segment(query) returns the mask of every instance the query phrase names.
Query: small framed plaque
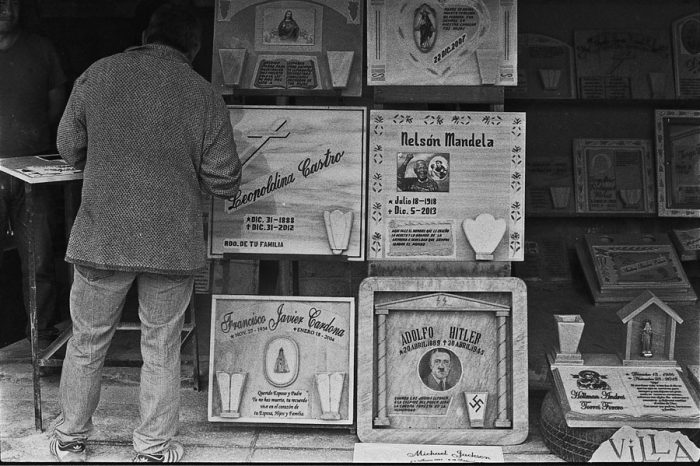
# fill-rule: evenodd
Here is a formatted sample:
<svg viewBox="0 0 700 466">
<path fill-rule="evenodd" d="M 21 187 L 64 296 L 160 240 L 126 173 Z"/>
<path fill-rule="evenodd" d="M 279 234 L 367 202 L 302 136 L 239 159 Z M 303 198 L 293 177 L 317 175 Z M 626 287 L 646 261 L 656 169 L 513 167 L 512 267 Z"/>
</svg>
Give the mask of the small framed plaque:
<svg viewBox="0 0 700 466">
<path fill-rule="evenodd" d="M 239 94 L 316 95 L 320 94 L 358 96 L 362 93 L 362 70 L 363 2 L 356 0 L 328 0 L 321 2 L 302 0 L 215 0 L 215 13 L 212 70 L 212 84 L 224 95 Z"/>
<path fill-rule="evenodd" d="M 334 298 L 231 295 L 213 295 L 212 300 L 208 406 L 208 420 L 212 422 L 335 425 L 352 425 L 354 409 L 354 357 L 355 319 L 353 298 Z"/>
<path fill-rule="evenodd" d="M 672 217 L 700 217 L 700 110 L 656 110 L 655 114 L 657 169 L 658 207 L 659 216 Z"/>
<path fill-rule="evenodd" d="M 576 189 L 576 213 L 620 213 L 624 212 L 645 213 L 653 213 L 657 210 L 654 194 L 654 167 L 651 148 L 651 141 L 632 139 L 575 139 L 573 143 Z"/>
<path fill-rule="evenodd" d="M 673 46 L 674 52 L 674 63 L 676 83 L 676 95 L 680 98 L 700 98 L 700 68 L 697 63 L 700 63 L 700 13 L 696 13 L 679 19 L 672 23 Z"/>
<path fill-rule="evenodd" d="M 364 260 L 365 195 L 365 177 L 366 171 L 365 146 L 366 111 L 365 107 L 230 106 L 229 111 L 243 169 L 240 190 L 230 199 L 213 199 L 209 230 L 209 257 L 220 258 L 227 254 L 327 256 L 350 260 Z"/>
<path fill-rule="evenodd" d="M 672 56 L 669 34 L 663 29 L 605 29 L 601 30 L 579 30 L 574 32 L 574 45 L 576 57 L 576 69 L 578 81 L 578 96 L 583 99 L 668 99 L 674 96 Z"/>
<path fill-rule="evenodd" d="M 667 235 L 660 234 L 639 236 L 631 235 L 599 235 L 589 234 L 576 244 L 576 250 L 588 284 L 596 304 L 608 302 L 627 302 L 637 297 L 640 293 L 649 290 L 663 300 L 672 302 L 695 301 L 697 298 L 673 246 Z"/>
<path fill-rule="evenodd" d="M 526 439 L 528 431 L 527 402 L 527 320 L 525 283 L 516 278 L 446 278 L 372 277 L 364 280 L 359 289 L 358 411 L 357 434 L 362 442 L 375 443 L 457 444 L 466 445 L 502 445 L 522 443 Z"/>
<path fill-rule="evenodd" d="M 515 86 L 517 76 L 517 0 L 380 0 L 368 2 L 367 27 L 367 85 L 486 85 Z"/>
<path fill-rule="evenodd" d="M 371 110 L 370 115 L 370 185 L 368 189 L 370 215 L 367 238 L 369 259 L 403 261 L 429 260 L 450 261 L 474 260 L 523 261 L 525 170 L 525 113 L 505 112 L 446 112 Z"/>
</svg>

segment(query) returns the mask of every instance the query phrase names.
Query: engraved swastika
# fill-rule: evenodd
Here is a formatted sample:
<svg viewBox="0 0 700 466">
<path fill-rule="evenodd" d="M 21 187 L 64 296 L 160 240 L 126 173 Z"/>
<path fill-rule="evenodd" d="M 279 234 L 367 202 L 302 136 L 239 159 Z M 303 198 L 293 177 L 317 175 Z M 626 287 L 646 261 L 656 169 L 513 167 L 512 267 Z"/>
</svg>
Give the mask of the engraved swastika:
<svg viewBox="0 0 700 466">
<path fill-rule="evenodd" d="M 471 401 L 470 405 L 474 410 L 475 412 L 479 412 L 483 405 L 484 404 L 483 400 L 478 397 L 478 395 L 476 395 L 472 398 L 472 403 Z"/>
</svg>

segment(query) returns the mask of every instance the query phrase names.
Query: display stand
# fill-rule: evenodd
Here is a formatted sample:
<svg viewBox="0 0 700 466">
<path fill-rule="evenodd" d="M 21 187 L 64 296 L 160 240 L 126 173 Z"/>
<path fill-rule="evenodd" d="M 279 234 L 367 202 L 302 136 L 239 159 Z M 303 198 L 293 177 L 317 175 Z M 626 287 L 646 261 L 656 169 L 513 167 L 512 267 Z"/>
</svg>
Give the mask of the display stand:
<svg viewBox="0 0 700 466">
<path fill-rule="evenodd" d="M 59 155 L 49 155 L 45 156 L 29 156 L 0 159 L 0 170 L 24 182 L 28 225 L 27 229 L 29 248 L 27 270 L 29 285 L 29 297 L 30 341 L 33 378 L 35 427 L 38 431 L 43 431 L 40 373 L 41 367 L 62 367 L 63 359 L 54 357 L 58 350 L 64 346 L 72 334 L 72 325 L 65 328 L 53 342 L 43 351 L 39 351 L 37 329 L 38 323 L 36 293 L 36 272 L 35 243 L 33 231 L 34 203 L 34 193 L 35 185 L 56 183 L 63 184 L 65 195 L 66 234 L 69 234 L 77 208 L 77 204 L 72 193 L 72 183 L 82 180 L 82 171 L 78 171 L 64 162 Z M 182 331 L 181 348 L 191 341 L 192 345 L 193 387 L 199 392 L 199 359 L 196 328 L 194 298 L 188 305 L 189 322 L 184 323 Z M 136 366 L 141 364 L 141 360 L 108 360 L 105 364 L 121 366 Z M 117 325 L 117 331 L 132 330 L 140 331 L 140 324 L 122 322 Z"/>
</svg>

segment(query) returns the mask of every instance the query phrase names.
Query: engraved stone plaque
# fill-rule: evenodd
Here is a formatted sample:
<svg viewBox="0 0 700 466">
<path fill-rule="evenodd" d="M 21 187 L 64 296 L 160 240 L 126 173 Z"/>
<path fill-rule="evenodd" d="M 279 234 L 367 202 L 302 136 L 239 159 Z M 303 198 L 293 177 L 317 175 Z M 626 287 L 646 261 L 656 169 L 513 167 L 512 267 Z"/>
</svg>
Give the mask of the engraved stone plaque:
<svg viewBox="0 0 700 466">
<path fill-rule="evenodd" d="M 684 428 L 700 428 L 700 413 L 696 399 L 689 391 L 679 369 L 674 367 L 594 366 L 575 366 L 557 365 L 552 368 L 557 393 L 567 424 L 571 427 L 620 427 L 625 425 L 635 427 Z"/>
<path fill-rule="evenodd" d="M 356 0 L 327 0 L 321 3 L 304 0 L 215 0 L 215 7 L 212 82 L 221 94 L 261 94 L 294 95 L 318 94 L 360 96 L 362 91 L 363 2 Z"/>
<path fill-rule="evenodd" d="M 581 213 L 617 213 L 626 212 L 653 213 L 657 210 L 654 195 L 654 173 L 651 146 L 651 141 L 630 139 L 605 139 L 601 140 L 585 139 L 574 139 L 575 178 L 576 184 L 576 212 Z"/>
<path fill-rule="evenodd" d="M 658 208 L 660 216 L 681 217 L 700 217 L 700 110 L 655 110 L 656 126 Z"/>
<path fill-rule="evenodd" d="M 515 86 L 517 76 L 517 0 L 379 0 L 368 3 L 367 60 L 367 84 L 374 85 L 488 85 Z"/>
<path fill-rule="evenodd" d="M 687 276 L 669 239 L 665 234 L 641 236 L 625 235 L 587 235 L 575 246 L 587 281 L 595 302 L 623 302 L 632 300 L 645 290 L 649 290 L 665 301 L 695 301 L 697 298 L 688 280 Z"/>
<path fill-rule="evenodd" d="M 360 287 L 359 347 L 358 360 L 358 436 L 362 442 L 483 445 L 500 445 L 522 443 L 527 436 L 526 292 L 524 283 L 517 278 L 439 278 L 375 277 L 364 280 Z"/>
<path fill-rule="evenodd" d="M 522 261 L 524 233 L 525 113 L 471 112 L 376 111 L 370 113 L 370 146 L 368 255 L 370 260 L 477 260 Z"/>
<path fill-rule="evenodd" d="M 208 420 L 214 422 L 292 424 L 349 425 L 353 424 L 354 370 L 354 298 L 329 298 L 234 295 L 212 295 L 211 339 L 208 405 Z"/>
<path fill-rule="evenodd" d="M 219 258 L 227 254 L 335 256 L 350 260 L 362 260 L 364 256 L 365 137 L 366 109 L 359 107 L 336 107 L 230 106 L 229 110 L 243 169 L 241 187 L 230 200 L 213 199 L 209 226 L 209 256 Z"/>
</svg>

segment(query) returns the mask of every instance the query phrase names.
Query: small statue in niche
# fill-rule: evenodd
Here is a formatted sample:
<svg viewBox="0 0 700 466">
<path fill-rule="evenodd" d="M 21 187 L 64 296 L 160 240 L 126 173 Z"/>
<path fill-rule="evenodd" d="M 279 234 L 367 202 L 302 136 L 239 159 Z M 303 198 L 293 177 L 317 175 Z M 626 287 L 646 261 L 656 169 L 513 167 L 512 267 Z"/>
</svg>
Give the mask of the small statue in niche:
<svg viewBox="0 0 700 466">
<path fill-rule="evenodd" d="M 650 358 L 653 357 L 652 346 L 653 332 L 650 319 L 643 322 L 643 327 L 641 333 L 641 355 L 646 358 Z"/>
<path fill-rule="evenodd" d="M 286 359 L 283 348 L 280 348 L 276 361 L 274 371 L 276 373 L 285 373 L 289 372 L 289 368 Z"/>
</svg>

